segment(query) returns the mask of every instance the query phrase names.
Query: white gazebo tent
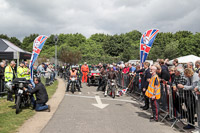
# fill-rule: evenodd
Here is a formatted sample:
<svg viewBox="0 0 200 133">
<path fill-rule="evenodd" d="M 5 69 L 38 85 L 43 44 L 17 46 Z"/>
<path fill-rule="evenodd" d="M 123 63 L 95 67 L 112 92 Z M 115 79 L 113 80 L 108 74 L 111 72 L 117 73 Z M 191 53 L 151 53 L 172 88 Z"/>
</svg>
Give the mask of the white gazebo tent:
<svg viewBox="0 0 200 133">
<path fill-rule="evenodd" d="M 196 61 L 199 60 L 200 60 L 200 57 L 193 55 L 186 55 L 188 56 L 184 56 L 177 58 L 179 63 L 183 63 L 184 64 L 185 63 L 192 62 L 194 65 Z M 173 60 L 169 61 L 172 62 L 173 62 Z"/>
</svg>

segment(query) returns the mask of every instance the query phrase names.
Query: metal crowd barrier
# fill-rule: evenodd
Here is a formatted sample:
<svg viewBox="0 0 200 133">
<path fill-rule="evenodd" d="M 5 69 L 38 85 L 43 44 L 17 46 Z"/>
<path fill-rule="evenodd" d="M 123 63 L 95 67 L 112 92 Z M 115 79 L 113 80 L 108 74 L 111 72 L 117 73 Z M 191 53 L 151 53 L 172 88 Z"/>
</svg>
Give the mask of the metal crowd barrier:
<svg viewBox="0 0 200 133">
<path fill-rule="evenodd" d="M 171 127 L 173 127 L 178 122 L 191 125 L 196 127 L 199 128 L 198 124 L 198 120 L 200 123 L 200 103 L 198 100 L 200 97 L 200 96 L 197 96 L 194 92 L 190 90 L 178 89 L 178 91 L 174 91 L 172 87 L 166 84 L 161 83 L 161 97 L 159 101 L 160 107 L 160 112 L 165 115 L 163 117 L 161 120 L 161 122 L 165 120 L 170 120 L 170 123 L 172 120 Z M 127 88 L 130 82 L 132 82 L 130 86 L 129 87 L 130 92 L 132 93 L 141 94 L 141 89 L 139 84 L 140 84 L 139 80 L 139 75 L 135 75 L 134 80 L 131 80 L 133 77 L 129 76 L 131 75 L 120 73 L 122 72 L 118 72 L 118 86 L 122 88 L 122 89 Z"/>
<path fill-rule="evenodd" d="M 129 88 L 128 92 L 130 93 L 134 93 L 141 94 L 141 90 L 139 80 L 139 74 L 138 74 L 135 76 L 129 74 L 125 74 L 119 71 L 118 74 L 118 80 L 117 85 L 122 89 L 124 89 Z"/>
<path fill-rule="evenodd" d="M 45 82 L 46 85 L 50 85 L 52 82 L 53 84 L 53 82 L 55 78 L 55 72 L 48 72 L 44 74 Z"/>
</svg>

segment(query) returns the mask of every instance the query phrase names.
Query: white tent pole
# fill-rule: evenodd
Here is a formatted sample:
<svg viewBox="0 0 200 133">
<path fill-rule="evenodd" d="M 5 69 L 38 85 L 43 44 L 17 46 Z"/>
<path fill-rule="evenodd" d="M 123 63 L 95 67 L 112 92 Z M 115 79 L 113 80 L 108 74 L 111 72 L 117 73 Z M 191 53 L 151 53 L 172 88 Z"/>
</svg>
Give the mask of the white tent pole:
<svg viewBox="0 0 200 133">
<path fill-rule="evenodd" d="M 19 52 L 17 52 L 17 68 L 19 65 Z"/>
</svg>

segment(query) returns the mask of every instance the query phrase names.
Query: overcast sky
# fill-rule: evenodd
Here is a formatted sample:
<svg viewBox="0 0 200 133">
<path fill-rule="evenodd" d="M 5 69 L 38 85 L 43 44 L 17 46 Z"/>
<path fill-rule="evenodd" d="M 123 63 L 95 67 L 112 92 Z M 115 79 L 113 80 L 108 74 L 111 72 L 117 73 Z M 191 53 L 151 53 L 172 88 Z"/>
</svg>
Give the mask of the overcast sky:
<svg viewBox="0 0 200 133">
<path fill-rule="evenodd" d="M 0 0 L 0 34 L 7 34 L 9 37 L 14 36 L 22 40 L 25 36 L 29 36 L 30 34 L 35 33 L 47 35 L 53 34 L 68 33 L 80 33 L 87 37 L 91 37 L 89 36 L 96 33 L 117 34 L 124 33 L 134 30 L 137 30 L 143 33 L 146 30 L 152 28 L 158 28 L 162 32 L 175 32 L 181 30 L 188 30 L 194 32 L 200 32 L 200 0 Z"/>
</svg>

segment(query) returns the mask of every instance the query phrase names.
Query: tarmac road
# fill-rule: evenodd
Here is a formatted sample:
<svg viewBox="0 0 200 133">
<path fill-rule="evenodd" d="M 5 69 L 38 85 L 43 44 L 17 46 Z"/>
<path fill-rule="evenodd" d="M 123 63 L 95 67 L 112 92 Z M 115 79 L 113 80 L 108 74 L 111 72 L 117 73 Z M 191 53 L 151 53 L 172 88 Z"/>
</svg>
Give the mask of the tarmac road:
<svg viewBox="0 0 200 133">
<path fill-rule="evenodd" d="M 170 128 L 170 126 L 160 122 L 150 122 L 149 118 L 150 118 L 151 114 L 146 111 L 141 110 L 139 107 L 140 105 L 131 97 L 125 96 L 117 97 L 114 99 L 108 96 L 105 98 L 102 92 L 96 92 L 97 86 L 86 87 L 86 84 L 83 84 L 83 88 L 81 89 L 82 93 L 76 92 L 72 95 L 71 92 L 66 93 L 62 101 L 57 110 L 51 119 L 41 132 L 44 133 L 103 133 L 162 133 L 169 133 L 178 132 L 177 130 Z"/>
</svg>

